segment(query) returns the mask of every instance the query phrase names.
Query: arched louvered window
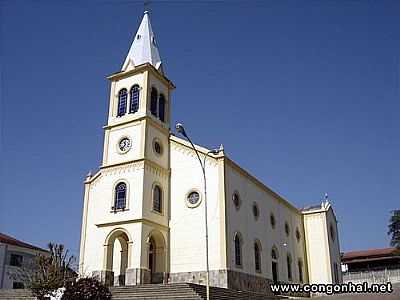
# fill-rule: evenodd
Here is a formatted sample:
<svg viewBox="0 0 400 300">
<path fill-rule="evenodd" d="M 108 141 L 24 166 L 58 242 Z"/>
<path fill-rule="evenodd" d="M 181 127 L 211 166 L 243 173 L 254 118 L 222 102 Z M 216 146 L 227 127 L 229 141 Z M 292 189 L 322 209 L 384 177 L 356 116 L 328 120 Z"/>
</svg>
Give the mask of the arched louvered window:
<svg viewBox="0 0 400 300">
<path fill-rule="evenodd" d="M 126 114 L 127 106 L 127 90 L 125 89 L 121 89 L 118 94 L 118 107 L 117 116 L 122 116 Z"/>
<path fill-rule="evenodd" d="M 158 112 L 159 116 L 159 118 L 163 123 L 165 120 L 165 96 L 162 94 L 160 94 L 159 101 L 159 108 Z"/>
<path fill-rule="evenodd" d="M 130 106 L 129 113 L 134 113 L 138 111 L 139 107 L 139 86 L 137 85 L 133 85 L 130 91 Z"/>
<path fill-rule="evenodd" d="M 255 265 L 255 269 L 257 272 L 261 272 L 261 251 L 260 246 L 258 241 L 257 240 L 254 244 L 254 249 Z"/>
<path fill-rule="evenodd" d="M 237 233 L 235 236 L 234 240 L 235 254 L 235 262 L 236 266 L 241 266 L 242 264 L 242 255 L 241 251 L 242 243 L 240 235 Z"/>
<path fill-rule="evenodd" d="M 162 212 L 162 191 L 160 187 L 161 186 L 155 185 L 153 191 L 153 210 L 160 213 Z"/>
<path fill-rule="evenodd" d="M 115 210 L 119 209 L 123 209 L 127 206 L 126 205 L 127 185 L 123 182 L 121 182 L 117 184 L 115 188 L 115 195 L 114 208 Z"/>
<path fill-rule="evenodd" d="M 157 116 L 157 103 L 158 93 L 156 89 L 154 88 L 151 89 L 151 93 L 150 110 L 152 115 Z"/>
</svg>

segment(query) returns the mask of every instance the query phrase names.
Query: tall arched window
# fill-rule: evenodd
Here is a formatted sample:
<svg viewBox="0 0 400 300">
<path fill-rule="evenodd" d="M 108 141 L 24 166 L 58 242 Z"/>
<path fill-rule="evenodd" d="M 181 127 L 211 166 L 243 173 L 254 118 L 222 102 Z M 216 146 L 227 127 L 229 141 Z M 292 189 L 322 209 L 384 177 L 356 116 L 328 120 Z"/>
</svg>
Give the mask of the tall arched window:
<svg viewBox="0 0 400 300">
<path fill-rule="evenodd" d="M 254 244 L 254 250 L 255 264 L 255 268 L 256 272 L 261 272 L 261 248 L 258 240 Z"/>
<path fill-rule="evenodd" d="M 235 254 L 235 265 L 237 266 L 241 266 L 242 264 L 242 253 L 241 249 L 242 243 L 241 238 L 239 233 L 236 233 L 235 236 L 234 240 Z"/>
<path fill-rule="evenodd" d="M 160 213 L 162 212 L 162 193 L 161 188 L 157 185 L 155 185 L 153 191 L 153 210 Z"/>
<path fill-rule="evenodd" d="M 157 90 L 153 87 L 151 90 L 151 94 L 150 109 L 152 115 L 157 116 L 157 106 L 158 94 Z"/>
<path fill-rule="evenodd" d="M 115 210 L 120 209 L 124 209 L 126 206 L 126 202 L 127 188 L 125 183 L 123 182 L 121 182 L 117 184 L 115 188 L 115 195 L 114 208 Z"/>
<path fill-rule="evenodd" d="M 139 86 L 137 85 L 133 85 L 130 91 L 130 106 L 129 113 L 134 113 L 138 111 L 139 107 Z"/>
<path fill-rule="evenodd" d="M 118 107 L 117 116 L 121 116 L 125 115 L 127 107 L 127 90 L 125 89 L 121 89 L 118 94 Z"/>
<path fill-rule="evenodd" d="M 273 280 L 274 283 L 277 283 L 279 279 L 278 264 L 278 254 L 277 250 L 274 245 L 271 251 L 271 264 Z"/>
<path fill-rule="evenodd" d="M 159 108 L 158 112 L 159 116 L 159 118 L 163 123 L 165 120 L 165 96 L 162 94 L 160 94 L 159 99 Z"/>
<path fill-rule="evenodd" d="M 287 270 L 288 280 L 291 281 L 292 281 L 292 266 L 291 268 L 292 260 L 290 254 L 288 254 L 286 258 L 288 259 L 286 259 L 287 261 Z"/>
</svg>

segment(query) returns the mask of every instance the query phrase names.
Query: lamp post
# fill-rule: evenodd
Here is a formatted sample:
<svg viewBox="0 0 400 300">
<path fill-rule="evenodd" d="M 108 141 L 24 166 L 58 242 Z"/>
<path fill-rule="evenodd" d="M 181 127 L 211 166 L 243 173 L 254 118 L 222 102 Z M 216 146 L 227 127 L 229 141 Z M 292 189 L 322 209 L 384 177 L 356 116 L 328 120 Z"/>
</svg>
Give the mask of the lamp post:
<svg viewBox="0 0 400 300">
<path fill-rule="evenodd" d="M 208 247 L 209 249 L 208 242 L 208 224 L 207 201 L 207 190 L 206 175 L 205 168 L 206 158 L 211 154 L 215 155 L 222 151 L 222 148 L 208 151 L 204 157 L 203 162 L 201 159 L 198 151 L 195 147 L 190 138 L 187 134 L 182 124 L 177 122 L 176 126 L 176 130 L 186 138 L 190 143 L 192 148 L 195 152 L 201 167 L 203 175 L 204 189 L 204 201 L 205 223 L 205 229 L 206 251 L 206 299 L 208 300 L 210 299 L 210 295 L 209 272 L 209 260 Z"/>
</svg>

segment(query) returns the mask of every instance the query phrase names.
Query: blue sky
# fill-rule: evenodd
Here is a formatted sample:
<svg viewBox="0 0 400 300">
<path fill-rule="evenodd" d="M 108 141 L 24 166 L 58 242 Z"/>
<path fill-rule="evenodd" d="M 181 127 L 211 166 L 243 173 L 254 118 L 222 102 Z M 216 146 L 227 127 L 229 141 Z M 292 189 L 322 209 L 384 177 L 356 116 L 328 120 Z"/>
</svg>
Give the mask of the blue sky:
<svg viewBox="0 0 400 300">
<path fill-rule="evenodd" d="M 399 134 L 400 34 L 400 1 L 311 1 L 284 1 L 152 2 L 150 15 L 167 75 L 178 86 L 173 96 L 173 120 L 183 122 L 196 143 L 211 147 L 223 144 L 230 157 L 298 207 L 319 203 L 325 192 L 329 193 L 338 217 L 342 251 L 388 246 L 387 225 L 391 209 L 400 208 L 400 143 Z M 4 1 L 0 2 L 1 40 L 1 122 L 0 231 L 41 246 L 50 241 L 63 243 L 77 255 L 79 244 L 83 188 L 83 179 L 89 170 L 95 171 L 101 161 L 104 125 L 107 117 L 109 84 L 105 76 L 119 70 L 142 17 L 143 5 L 141 1 Z"/>
</svg>

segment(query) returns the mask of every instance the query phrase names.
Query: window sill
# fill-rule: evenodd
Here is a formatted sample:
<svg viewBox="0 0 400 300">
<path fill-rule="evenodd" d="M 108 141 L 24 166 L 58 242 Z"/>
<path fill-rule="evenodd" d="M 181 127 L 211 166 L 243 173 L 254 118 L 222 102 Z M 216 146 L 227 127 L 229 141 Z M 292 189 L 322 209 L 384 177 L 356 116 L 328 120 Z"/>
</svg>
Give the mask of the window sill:
<svg viewBox="0 0 400 300">
<path fill-rule="evenodd" d="M 165 215 L 161 212 L 155 211 L 157 210 L 152 209 L 151 212 L 158 215 L 163 216 Z"/>
<path fill-rule="evenodd" d="M 110 213 L 115 213 L 129 211 L 129 209 L 127 208 L 123 208 L 125 209 L 112 209 L 111 208 Z"/>
</svg>

